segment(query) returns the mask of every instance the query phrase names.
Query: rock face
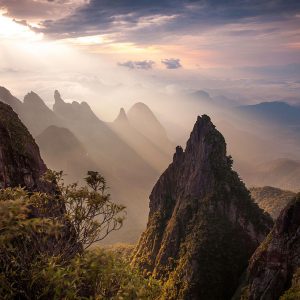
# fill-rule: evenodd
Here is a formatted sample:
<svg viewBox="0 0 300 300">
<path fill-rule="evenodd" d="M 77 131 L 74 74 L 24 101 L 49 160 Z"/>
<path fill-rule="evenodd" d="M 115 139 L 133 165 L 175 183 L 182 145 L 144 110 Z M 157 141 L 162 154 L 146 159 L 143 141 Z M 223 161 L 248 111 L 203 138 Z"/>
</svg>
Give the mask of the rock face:
<svg viewBox="0 0 300 300">
<path fill-rule="evenodd" d="M 40 156 L 39 149 L 34 140 L 27 129 L 22 123 L 16 114 L 9 105 L 0 102 L 0 188 L 19 186 L 25 187 L 30 191 L 36 190 L 40 191 L 45 189 L 45 184 L 40 181 L 40 178 L 47 169 L 46 166 Z"/>
<path fill-rule="evenodd" d="M 252 257 L 248 269 L 249 276 L 248 285 L 244 290 L 242 299 L 249 299 L 272 300 L 277 299 L 285 293 L 285 296 L 281 299 L 299 299 L 300 293 L 300 282 L 299 278 L 300 270 L 300 195 L 299 193 L 286 208 L 282 211 L 273 228 L 265 240 L 256 251 Z"/>
<path fill-rule="evenodd" d="M 265 237 L 271 228 L 273 222 L 251 199 L 249 193 L 237 175 L 231 168 L 232 163 L 231 158 L 226 156 L 226 144 L 222 135 L 216 130 L 209 117 L 205 115 L 198 118 L 188 141 L 185 152 L 181 147 L 177 147 L 171 164 L 158 180 L 150 196 L 150 210 L 147 228 L 143 234 L 135 251 L 132 263 L 142 269 L 163 280 L 164 284 L 164 299 L 230 299 L 236 289 L 240 277 L 247 266 L 248 260 L 259 244 Z"/>
<path fill-rule="evenodd" d="M 261 208 L 265 211 L 270 214 L 273 219 L 276 220 L 280 213 L 295 196 L 296 194 L 290 191 L 282 190 L 278 188 L 267 186 L 263 187 L 256 187 L 250 189 L 251 195 L 253 199 L 259 206 Z"/>
</svg>

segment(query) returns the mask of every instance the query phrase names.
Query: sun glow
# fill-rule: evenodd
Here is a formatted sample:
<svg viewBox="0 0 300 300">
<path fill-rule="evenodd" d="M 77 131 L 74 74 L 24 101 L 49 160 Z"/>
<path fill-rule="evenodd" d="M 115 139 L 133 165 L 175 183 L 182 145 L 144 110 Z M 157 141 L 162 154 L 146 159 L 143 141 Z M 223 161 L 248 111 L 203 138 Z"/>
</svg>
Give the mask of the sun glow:
<svg viewBox="0 0 300 300">
<path fill-rule="evenodd" d="M 6 11 L 2 10 L 0 10 L 0 37 L 1 39 L 12 40 L 17 40 L 24 39 L 28 41 L 38 41 L 42 39 L 44 34 L 40 33 L 36 33 L 31 30 L 28 26 L 18 23 L 12 19 L 8 17 L 5 16 Z"/>
</svg>

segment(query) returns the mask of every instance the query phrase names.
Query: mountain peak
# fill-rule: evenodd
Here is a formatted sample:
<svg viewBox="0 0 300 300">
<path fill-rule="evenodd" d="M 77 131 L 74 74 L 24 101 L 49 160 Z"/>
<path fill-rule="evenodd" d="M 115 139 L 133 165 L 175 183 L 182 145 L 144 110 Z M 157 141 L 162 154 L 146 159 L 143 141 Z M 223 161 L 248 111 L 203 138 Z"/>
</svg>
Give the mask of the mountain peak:
<svg viewBox="0 0 300 300">
<path fill-rule="evenodd" d="M 9 105 L 16 111 L 19 113 L 20 106 L 22 105 L 22 102 L 18 99 L 12 95 L 10 91 L 4 87 L 0 86 L 0 101 L 1 101 Z"/>
<path fill-rule="evenodd" d="M 156 118 L 154 114 L 150 108 L 145 103 L 141 102 L 137 102 L 129 109 L 128 114 L 128 115 L 139 114 L 140 114 L 142 118 L 145 116 L 149 117 L 157 119 Z"/>
<path fill-rule="evenodd" d="M 31 92 L 25 95 L 24 100 L 24 104 L 26 104 L 41 105 L 45 106 L 45 103 L 44 102 L 39 95 L 32 91 Z"/>
<path fill-rule="evenodd" d="M 2 86 L 0 86 L 0 97 L 3 97 L 12 96 L 12 95 L 9 90 Z"/>
<path fill-rule="evenodd" d="M 150 210 L 147 228 L 139 242 L 133 258 L 133 263 L 166 283 L 166 286 L 174 285 L 174 290 L 167 291 L 166 299 L 230 299 L 235 291 L 248 260 L 259 244 L 270 230 L 272 221 L 252 200 L 245 186 L 240 180 L 236 172 L 232 171 L 230 158 L 226 156 L 226 144 L 222 135 L 215 127 L 207 115 L 198 117 L 190 136 L 185 151 L 180 147 L 176 148 L 173 161 L 159 179 L 154 187 L 150 196 Z"/>
<path fill-rule="evenodd" d="M 60 103 L 64 103 L 64 100 L 62 99 L 60 94 L 58 90 L 55 90 L 54 94 L 55 104 L 58 103 L 56 104 Z"/>
<path fill-rule="evenodd" d="M 128 122 L 128 119 L 125 111 L 124 108 L 121 108 L 117 117 L 114 121 L 114 123 L 121 123 Z"/>
</svg>

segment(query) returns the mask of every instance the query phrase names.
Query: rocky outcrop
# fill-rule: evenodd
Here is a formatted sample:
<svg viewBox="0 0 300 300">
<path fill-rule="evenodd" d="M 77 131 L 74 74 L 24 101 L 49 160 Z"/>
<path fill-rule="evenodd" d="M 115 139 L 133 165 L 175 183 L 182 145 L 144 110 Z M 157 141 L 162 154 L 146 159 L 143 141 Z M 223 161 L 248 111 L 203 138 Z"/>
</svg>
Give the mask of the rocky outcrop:
<svg viewBox="0 0 300 300">
<path fill-rule="evenodd" d="M 32 192 L 36 190 L 41 191 L 46 189 L 45 183 L 41 182 L 41 177 L 47 169 L 40 155 L 39 149 L 30 133 L 20 120 L 16 114 L 9 105 L 0 102 L 0 188 L 19 186 L 25 187 Z"/>
<path fill-rule="evenodd" d="M 222 135 L 216 130 L 209 117 L 205 115 L 198 118 L 186 146 L 185 152 L 181 147 L 177 147 L 171 164 L 159 179 L 154 187 L 150 196 L 150 210 L 147 228 L 143 234 L 136 248 L 133 258 L 132 264 L 162 280 L 164 284 L 164 299 L 230 299 L 238 284 L 241 275 L 247 266 L 249 259 L 257 247 L 263 240 L 271 228 L 273 222 L 251 199 L 248 191 L 238 175 L 231 169 L 232 161 L 230 157 L 226 156 L 226 144 Z"/>
<path fill-rule="evenodd" d="M 59 92 L 56 90 L 54 94 L 55 103 L 54 103 L 53 107 L 53 111 L 59 116 L 67 121 L 72 121 L 75 119 L 80 121 L 95 122 L 101 122 L 98 118 L 94 113 L 88 104 L 84 101 L 80 103 L 76 101 L 71 102 L 73 103 L 68 103 L 63 100 Z"/>
<path fill-rule="evenodd" d="M 267 186 L 261 187 L 250 188 L 251 195 L 253 199 L 259 206 L 261 208 L 265 211 L 270 214 L 273 219 L 276 220 L 281 212 L 289 203 L 295 196 L 296 194 L 290 191 L 282 190 L 278 188 Z"/>
<path fill-rule="evenodd" d="M 248 285 L 244 288 L 242 299 L 257 300 L 255 299 L 264 300 L 289 299 L 299 299 L 300 293 L 300 230 L 300 195 L 299 193 L 286 208 L 282 211 L 273 228 L 265 240 L 256 251 L 252 257 L 248 269 Z M 279 297 L 284 294 L 283 298 Z"/>
<path fill-rule="evenodd" d="M 119 113 L 117 117 L 114 121 L 114 124 L 122 126 L 123 125 L 128 123 L 128 119 L 125 111 L 124 108 L 121 108 Z"/>
</svg>

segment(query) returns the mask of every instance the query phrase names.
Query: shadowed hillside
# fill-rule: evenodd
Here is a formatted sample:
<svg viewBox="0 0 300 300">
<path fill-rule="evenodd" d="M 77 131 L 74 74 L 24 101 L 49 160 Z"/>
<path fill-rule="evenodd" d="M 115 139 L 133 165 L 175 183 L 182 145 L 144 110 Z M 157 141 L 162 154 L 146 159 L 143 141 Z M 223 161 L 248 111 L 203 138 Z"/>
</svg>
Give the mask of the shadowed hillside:
<svg viewBox="0 0 300 300">
<path fill-rule="evenodd" d="M 36 141 L 39 146 L 42 156 L 45 160 L 49 168 L 55 170 L 63 170 L 67 176 L 68 181 L 75 182 L 80 178 L 84 178 L 88 171 L 93 169 L 97 166 L 90 158 L 84 146 L 75 136 L 70 130 L 54 126 L 50 126 L 43 131 L 40 135 L 36 137 Z"/>
</svg>

